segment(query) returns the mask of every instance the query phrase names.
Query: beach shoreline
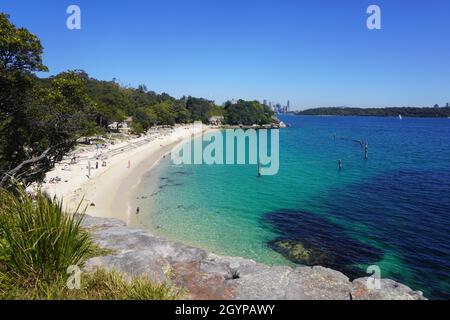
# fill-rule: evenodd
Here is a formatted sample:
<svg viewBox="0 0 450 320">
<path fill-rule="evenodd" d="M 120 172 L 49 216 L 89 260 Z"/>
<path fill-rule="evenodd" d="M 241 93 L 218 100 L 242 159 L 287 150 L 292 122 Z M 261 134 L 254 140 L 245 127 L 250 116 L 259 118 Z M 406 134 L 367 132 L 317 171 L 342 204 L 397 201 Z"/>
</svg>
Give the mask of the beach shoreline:
<svg viewBox="0 0 450 320">
<path fill-rule="evenodd" d="M 66 159 L 56 165 L 54 169 L 47 174 L 46 183 L 42 185 L 42 190 L 51 196 L 64 201 L 64 206 L 68 212 L 73 212 L 80 206 L 79 211 L 86 209 L 85 213 L 95 217 L 119 219 L 128 224 L 132 209 L 130 205 L 134 190 L 139 184 L 143 175 L 180 144 L 212 129 L 208 126 L 202 126 L 201 131 L 194 125 L 176 126 L 173 130 L 166 130 L 150 138 L 146 136 L 127 141 L 108 151 L 114 155 L 106 159 L 96 151 L 92 150 L 83 155 L 83 160 L 78 163 L 69 165 Z M 106 167 L 99 166 L 104 162 L 108 163 Z M 55 178 L 59 179 L 57 183 L 53 182 Z M 90 163 L 91 169 L 87 168 Z"/>
</svg>

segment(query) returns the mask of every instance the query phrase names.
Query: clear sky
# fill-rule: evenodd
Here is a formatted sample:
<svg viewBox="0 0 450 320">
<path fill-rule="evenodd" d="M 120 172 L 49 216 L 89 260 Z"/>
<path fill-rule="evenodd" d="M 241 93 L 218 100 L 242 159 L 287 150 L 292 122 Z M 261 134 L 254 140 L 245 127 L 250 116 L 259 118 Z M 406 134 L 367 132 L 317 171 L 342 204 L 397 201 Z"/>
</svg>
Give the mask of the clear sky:
<svg viewBox="0 0 450 320">
<path fill-rule="evenodd" d="M 166 92 L 176 97 L 184 95 L 200 96 L 220 102 L 233 98 L 266 100 L 283 103 L 290 99 L 291 105 L 297 109 L 319 106 L 428 106 L 450 102 L 450 1 L 446 0 L 256 0 L 126 0 L 38 0 L 0 0 L 0 11 L 10 14 L 13 23 L 27 28 L 40 37 L 45 48 L 44 60 L 52 75 L 68 69 L 84 69 L 93 77 L 106 80 L 116 77 L 121 84 L 135 86 L 142 84 L 157 92 Z M 66 8 L 72 4 L 80 5 L 82 15 L 82 30 L 68 30 L 66 26 Z M 367 8 L 371 3 L 381 6 L 382 30 L 368 30 L 366 26 Z"/>
</svg>

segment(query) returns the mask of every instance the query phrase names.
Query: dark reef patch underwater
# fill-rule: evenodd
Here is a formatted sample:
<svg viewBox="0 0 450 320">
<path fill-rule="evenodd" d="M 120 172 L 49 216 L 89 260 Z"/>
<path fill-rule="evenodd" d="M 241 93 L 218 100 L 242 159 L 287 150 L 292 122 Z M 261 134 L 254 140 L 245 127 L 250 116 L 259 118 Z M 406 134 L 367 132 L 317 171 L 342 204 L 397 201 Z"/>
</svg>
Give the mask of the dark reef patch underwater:
<svg viewBox="0 0 450 320">
<path fill-rule="evenodd" d="M 320 207 L 317 212 L 312 213 L 299 210 L 280 210 L 266 214 L 262 222 L 280 235 L 269 242 L 269 246 L 295 263 L 307 265 L 322 265 L 339 270 L 351 278 L 365 275 L 365 267 L 372 264 L 381 266 L 381 276 L 405 283 L 415 289 L 424 291 L 427 297 L 437 299 L 448 299 L 450 294 L 450 193 L 450 172 L 446 170 L 414 170 L 410 169 L 394 171 L 373 177 L 364 183 L 358 183 L 329 190 L 325 198 L 320 199 Z"/>
<path fill-rule="evenodd" d="M 281 211 L 272 212 L 264 217 L 264 222 L 271 226 L 280 236 L 268 243 L 271 248 L 283 255 L 293 262 L 303 265 L 319 265 L 338 270 L 344 273 L 352 279 L 368 275 L 362 269 L 355 266 L 360 264 L 370 265 L 382 259 L 384 253 L 383 250 L 377 248 L 352 239 L 347 235 L 345 229 L 331 222 L 324 218 L 304 211 L 286 210 L 279 210 Z"/>
</svg>

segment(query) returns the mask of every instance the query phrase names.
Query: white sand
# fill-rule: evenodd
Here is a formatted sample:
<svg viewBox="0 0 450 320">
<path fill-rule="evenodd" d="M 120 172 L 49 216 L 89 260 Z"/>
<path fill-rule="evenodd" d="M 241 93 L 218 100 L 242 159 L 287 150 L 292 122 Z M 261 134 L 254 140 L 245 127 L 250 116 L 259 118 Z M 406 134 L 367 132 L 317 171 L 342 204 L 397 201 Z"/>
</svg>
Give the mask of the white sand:
<svg viewBox="0 0 450 320">
<path fill-rule="evenodd" d="M 77 164 L 68 165 L 71 159 L 67 159 L 56 165 L 55 169 L 48 173 L 46 179 L 47 183 L 43 185 L 42 189 L 51 195 L 64 200 L 64 207 L 73 212 L 83 199 L 82 208 L 88 207 L 86 213 L 93 216 L 115 218 L 120 219 L 128 223 L 130 211 L 128 205 L 133 190 L 140 182 L 140 177 L 178 144 L 187 139 L 191 139 L 195 132 L 199 134 L 198 127 L 196 131 L 193 125 L 175 127 L 174 131 L 154 133 L 152 139 L 148 136 L 131 140 L 109 147 L 102 151 L 107 163 L 107 167 L 102 167 L 102 159 L 96 160 L 100 153 L 94 150 L 76 153 L 81 159 Z M 49 180 L 56 177 L 62 178 L 60 182 L 50 184 Z M 88 179 L 88 163 L 90 157 L 91 174 Z M 95 169 L 97 161 L 100 168 Z M 208 130 L 209 126 L 203 129 Z"/>
</svg>

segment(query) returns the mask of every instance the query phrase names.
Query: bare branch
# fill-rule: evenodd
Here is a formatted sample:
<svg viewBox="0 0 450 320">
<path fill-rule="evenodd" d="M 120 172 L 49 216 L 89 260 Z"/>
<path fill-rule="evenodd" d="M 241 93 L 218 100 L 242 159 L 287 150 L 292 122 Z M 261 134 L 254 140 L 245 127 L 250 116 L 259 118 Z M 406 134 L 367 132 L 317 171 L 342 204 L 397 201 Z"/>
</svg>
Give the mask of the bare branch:
<svg viewBox="0 0 450 320">
<path fill-rule="evenodd" d="M 53 147 L 48 147 L 42 154 L 37 157 L 34 157 L 30 159 L 24 161 L 17 166 L 11 170 L 5 173 L 1 181 L 0 182 L 0 187 L 3 187 L 7 180 L 10 179 L 14 178 L 15 176 L 24 166 L 38 162 L 45 158 L 52 148 Z"/>
</svg>

